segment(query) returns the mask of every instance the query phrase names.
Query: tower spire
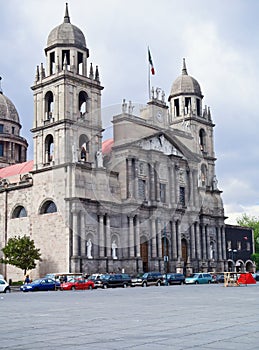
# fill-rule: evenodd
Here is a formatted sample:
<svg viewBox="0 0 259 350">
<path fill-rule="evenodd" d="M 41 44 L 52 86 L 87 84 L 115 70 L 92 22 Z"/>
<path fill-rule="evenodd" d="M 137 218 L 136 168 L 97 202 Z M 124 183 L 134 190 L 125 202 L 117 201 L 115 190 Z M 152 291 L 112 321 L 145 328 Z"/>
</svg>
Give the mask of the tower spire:
<svg viewBox="0 0 259 350">
<path fill-rule="evenodd" d="M 185 61 L 185 58 L 183 58 L 183 62 L 182 75 L 188 75 Z"/>
<path fill-rule="evenodd" d="M 66 3 L 66 6 L 64 19 L 64 23 L 70 23 L 70 20 L 68 8 L 68 3 Z"/>
</svg>

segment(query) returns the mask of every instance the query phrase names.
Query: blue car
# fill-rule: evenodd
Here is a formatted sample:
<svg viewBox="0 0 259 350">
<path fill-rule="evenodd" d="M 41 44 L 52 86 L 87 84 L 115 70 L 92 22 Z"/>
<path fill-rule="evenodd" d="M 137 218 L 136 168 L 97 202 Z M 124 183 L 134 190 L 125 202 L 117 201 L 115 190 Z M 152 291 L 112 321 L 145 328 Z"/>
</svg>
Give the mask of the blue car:
<svg viewBox="0 0 259 350">
<path fill-rule="evenodd" d="M 208 273 L 194 273 L 194 274 L 187 278 L 185 278 L 185 284 L 201 284 L 212 283 L 212 275 Z"/>
<path fill-rule="evenodd" d="M 44 291 L 55 290 L 60 289 L 60 283 L 49 278 L 40 278 L 42 279 L 37 279 L 30 283 L 22 285 L 20 288 L 20 290 L 24 292 L 35 291 Z"/>
</svg>

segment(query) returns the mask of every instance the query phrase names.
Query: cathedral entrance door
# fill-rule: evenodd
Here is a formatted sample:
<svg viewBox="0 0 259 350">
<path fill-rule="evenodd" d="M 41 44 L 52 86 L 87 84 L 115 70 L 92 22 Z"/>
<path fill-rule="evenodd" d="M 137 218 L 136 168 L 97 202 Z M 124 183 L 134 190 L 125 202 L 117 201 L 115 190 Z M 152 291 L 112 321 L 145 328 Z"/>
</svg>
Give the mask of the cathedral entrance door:
<svg viewBox="0 0 259 350">
<path fill-rule="evenodd" d="M 146 241 L 140 244 L 140 252 L 143 264 L 143 272 L 148 272 L 148 242 Z"/>
</svg>

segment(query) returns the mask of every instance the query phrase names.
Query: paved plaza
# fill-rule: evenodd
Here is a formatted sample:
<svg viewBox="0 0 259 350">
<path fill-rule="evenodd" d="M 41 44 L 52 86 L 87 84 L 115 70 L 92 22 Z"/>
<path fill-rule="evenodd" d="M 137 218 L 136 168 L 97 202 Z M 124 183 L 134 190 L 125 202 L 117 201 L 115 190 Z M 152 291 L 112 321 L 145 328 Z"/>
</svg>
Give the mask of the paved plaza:
<svg viewBox="0 0 259 350">
<path fill-rule="evenodd" d="M 165 350 L 169 349 L 178 350 L 188 349 L 225 350 L 259 350 L 259 284 L 247 286 L 226 288 L 222 285 L 201 285 L 136 288 L 83 291 L 20 293 L 0 294 L 1 325 L 0 330 L 0 349 L 20 350 L 24 349 L 70 349 L 74 350 L 85 349 L 101 349 L 108 350 L 133 349 Z"/>
</svg>

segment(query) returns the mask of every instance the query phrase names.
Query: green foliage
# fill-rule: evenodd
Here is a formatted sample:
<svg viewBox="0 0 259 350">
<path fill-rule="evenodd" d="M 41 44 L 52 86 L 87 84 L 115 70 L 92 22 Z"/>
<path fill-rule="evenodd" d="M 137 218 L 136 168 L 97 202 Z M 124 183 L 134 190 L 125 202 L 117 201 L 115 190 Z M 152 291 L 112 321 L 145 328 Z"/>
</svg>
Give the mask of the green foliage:
<svg viewBox="0 0 259 350">
<path fill-rule="evenodd" d="M 248 227 L 252 228 L 254 232 L 255 248 L 255 253 L 258 253 L 259 255 L 259 217 L 251 216 L 248 215 L 244 213 L 241 217 L 237 219 L 237 224 L 241 226 Z"/>
<path fill-rule="evenodd" d="M 254 262 L 255 262 L 255 263 L 258 271 L 259 267 L 259 254 L 257 253 L 253 254 L 252 253 L 251 257 Z"/>
<path fill-rule="evenodd" d="M 2 263 L 12 265 L 17 267 L 23 270 L 25 275 L 27 270 L 35 269 L 36 265 L 36 261 L 41 259 L 40 249 L 35 248 L 34 240 L 30 239 L 31 238 L 27 236 L 19 237 L 21 236 L 16 237 L 16 236 L 9 239 L 6 245 L 2 250 L 4 254 L 4 258 L 0 259 Z"/>
</svg>

